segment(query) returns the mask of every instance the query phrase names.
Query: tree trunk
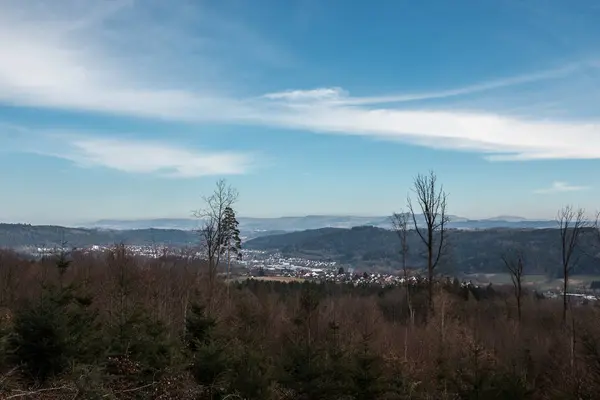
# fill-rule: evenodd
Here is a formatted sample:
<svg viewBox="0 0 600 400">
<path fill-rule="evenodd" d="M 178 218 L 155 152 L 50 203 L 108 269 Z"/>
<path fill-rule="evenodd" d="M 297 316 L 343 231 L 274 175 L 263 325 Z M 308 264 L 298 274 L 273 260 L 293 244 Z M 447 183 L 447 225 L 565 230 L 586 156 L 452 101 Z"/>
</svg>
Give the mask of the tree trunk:
<svg viewBox="0 0 600 400">
<path fill-rule="evenodd" d="M 566 320 L 568 304 L 567 287 L 568 289 L 568 272 L 565 268 L 564 274 L 563 291 L 563 323 L 566 324 Z"/>
<path fill-rule="evenodd" d="M 430 246 L 428 250 L 428 303 L 430 311 L 433 311 L 433 256 L 432 252 L 433 250 L 431 246 Z"/>
<path fill-rule="evenodd" d="M 517 302 L 518 316 L 518 320 L 520 324 L 521 318 L 521 293 L 522 295 L 521 288 L 521 284 L 520 279 L 517 284 L 517 291 L 518 289 L 517 296 Z"/>
<path fill-rule="evenodd" d="M 230 280 L 229 282 L 230 276 L 230 247 L 228 242 L 227 255 L 227 294 L 229 299 L 230 289 Z"/>
<path fill-rule="evenodd" d="M 571 312 L 571 320 L 572 324 L 571 335 L 570 358 L 570 362 L 571 372 L 573 372 L 575 364 L 575 349 L 576 341 L 575 322 L 575 318 L 573 312 Z"/>
<path fill-rule="evenodd" d="M 405 329 L 404 348 L 404 361 L 407 362 L 408 358 L 407 359 L 408 348 L 408 344 L 409 328 L 409 324 L 407 324 Z"/>
<path fill-rule="evenodd" d="M 445 340 L 445 310 L 446 300 L 445 295 L 442 294 L 442 298 L 441 319 L 441 339 L 442 345 L 444 344 Z"/>
<path fill-rule="evenodd" d="M 521 300 L 520 295 L 517 299 L 518 316 L 518 321 L 520 322 L 522 317 L 521 314 Z"/>
</svg>

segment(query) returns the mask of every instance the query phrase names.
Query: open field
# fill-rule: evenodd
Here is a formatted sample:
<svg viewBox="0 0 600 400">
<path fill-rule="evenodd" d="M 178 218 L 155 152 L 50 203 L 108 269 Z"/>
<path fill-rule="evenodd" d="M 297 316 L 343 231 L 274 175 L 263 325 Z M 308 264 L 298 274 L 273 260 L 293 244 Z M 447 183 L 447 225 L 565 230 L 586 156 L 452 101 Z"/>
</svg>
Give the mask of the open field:
<svg viewBox="0 0 600 400">
<path fill-rule="evenodd" d="M 274 276 L 264 276 L 260 277 L 250 277 L 246 279 L 251 279 L 264 281 L 285 282 L 285 283 L 292 282 L 303 282 L 306 280 L 303 278 L 292 277 Z"/>
<path fill-rule="evenodd" d="M 287 283 L 292 282 L 303 282 L 306 280 L 303 278 L 292 277 L 276 276 L 264 276 L 260 277 L 256 276 L 251 277 L 243 276 L 235 277 L 224 281 L 228 282 L 242 282 L 246 280 L 252 280 L 267 281 Z"/>
<path fill-rule="evenodd" d="M 539 290 L 560 289 L 562 286 L 562 279 L 551 279 L 547 276 L 542 274 L 533 274 L 529 275 L 525 275 L 523 279 L 525 286 Z M 511 281 L 510 274 L 506 273 L 481 273 L 477 274 L 468 274 L 464 275 L 464 279 L 471 279 L 474 283 L 485 284 L 491 283 L 494 285 L 499 285 L 512 284 Z M 570 287 L 576 289 L 589 288 L 590 283 L 596 280 L 600 280 L 600 275 L 573 275 L 570 279 Z"/>
</svg>

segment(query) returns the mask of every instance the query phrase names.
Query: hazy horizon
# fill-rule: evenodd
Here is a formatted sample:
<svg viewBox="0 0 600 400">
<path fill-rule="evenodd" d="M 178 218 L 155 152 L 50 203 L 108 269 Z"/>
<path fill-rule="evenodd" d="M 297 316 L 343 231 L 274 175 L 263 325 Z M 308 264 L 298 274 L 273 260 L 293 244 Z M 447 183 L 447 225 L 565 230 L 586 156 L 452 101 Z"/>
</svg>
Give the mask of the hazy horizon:
<svg viewBox="0 0 600 400">
<path fill-rule="evenodd" d="M 109 221 L 130 222 L 160 220 L 195 220 L 196 218 L 190 215 L 186 216 L 159 216 L 136 218 L 111 218 L 113 217 L 78 220 L 58 220 L 44 219 L 36 220 L 0 219 L 0 223 L 42 225 L 53 225 L 71 227 L 81 227 L 90 225 L 104 221 Z M 290 215 L 274 216 L 260 216 L 238 215 L 238 218 L 257 219 L 272 219 L 295 218 L 318 217 L 337 217 L 360 218 L 385 218 L 389 216 L 385 214 L 375 214 L 371 215 L 363 214 L 344 214 L 328 213 L 326 214 Z M 462 215 L 450 214 L 455 217 L 464 218 L 470 220 L 487 220 L 499 218 L 517 218 L 529 221 L 551 221 L 556 219 L 556 215 L 545 218 L 530 218 L 520 215 L 497 215 L 481 217 L 470 217 Z M 589 218 L 591 220 L 595 217 L 590 213 Z"/>
</svg>

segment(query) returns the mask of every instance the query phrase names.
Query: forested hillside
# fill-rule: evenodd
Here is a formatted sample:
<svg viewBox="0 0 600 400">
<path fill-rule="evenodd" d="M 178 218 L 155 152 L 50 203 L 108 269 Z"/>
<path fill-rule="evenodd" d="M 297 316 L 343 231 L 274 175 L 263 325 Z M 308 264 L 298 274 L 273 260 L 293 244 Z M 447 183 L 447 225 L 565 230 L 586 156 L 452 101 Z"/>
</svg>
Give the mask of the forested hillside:
<svg viewBox="0 0 600 400">
<path fill-rule="evenodd" d="M 274 251 L 280 251 L 286 256 L 335 261 L 360 268 L 400 268 L 399 241 L 395 232 L 376 227 L 356 227 L 351 229 L 339 228 L 327 228 L 259 237 L 242 243 L 244 248 Z M 561 252 L 559 231 L 555 229 L 522 230 L 502 228 L 476 231 L 448 230 L 450 249 L 440 265 L 440 271 L 449 273 L 468 272 L 497 272 L 505 270 L 500 255 L 507 249 L 522 249 L 527 257 L 527 272 L 554 275 L 560 266 Z M 93 245 L 112 245 L 116 243 L 124 243 L 130 245 L 165 245 L 174 247 L 195 246 L 199 245 L 199 237 L 195 232 L 172 229 L 107 230 L 70 228 L 55 226 L 35 226 L 23 224 L 0 224 L 0 247 L 16 248 L 24 246 L 47 247 L 59 246 L 63 241 L 72 247 L 85 247 Z M 593 237 L 589 235 L 582 238 L 581 246 L 575 258 L 579 261 L 574 273 L 593 274 L 600 273 L 600 262 L 598 248 L 594 246 Z M 409 247 L 408 266 L 419 268 L 424 266 L 423 245 L 412 230 L 409 234 Z"/>
<path fill-rule="evenodd" d="M 525 293 L 519 309 L 511 288 L 477 288 L 442 282 L 435 284 L 432 308 L 429 304 L 426 285 L 387 286 L 369 285 L 359 286 L 331 283 L 282 283 L 248 280 L 227 285 L 225 281 L 207 279 L 207 266 L 203 261 L 166 255 L 156 260 L 131 255 L 124 246 L 117 246 L 102 254 L 64 254 L 35 261 L 23 259 L 10 252 L 0 251 L 0 399 L 75 400 L 102 399 L 212 400 L 241 399 L 253 400 L 498 399 L 536 400 L 557 399 L 596 399 L 600 381 L 598 306 L 574 306 L 569 315 L 578 330 L 569 333 L 560 315 L 562 302 Z"/>
<path fill-rule="evenodd" d="M 153 243 L 177 246 L 193 245 L 198 243 L 197 235 L 191 231 L 187 231 L 171 229 L 108 230 L 92 229 L 68 228 L 59 226 L 41 225 L 37 226 L 24 224 L 0 224 L 0 247 L 14 248 L 24 246 L 51 247 L 59 246 L 62 242 L 67 242 L 70 247 L 86 247 L 92 245 L 111 245 L 122 242 L 129 245 L 152 245 Z"/>
<path fill-rule="evenodd" d="M 560 235 L 558 229 L 517 230 L 512 229 L 493 229 L 489 230 L 472 231 L 452 230 L 447 232 L 450 249 L 439 268 L 448 272 L 494 272 L 503 271 L 504 267 L 501 257 L 502 253 L 509 249 L 523 249 L 527 259 L 526 269 L 530 273 L 546 273 L 552 275 L 560 268 L 561 256 Z M 245 243 L 248 249 L 279 250 L 285 255 L 321 259 L 333 260 L 358 266 L 400 267 L 400 242 L 395 232 L 373 227 L 357 227 L 350 229 L 326 228 L 257 238 Z M 594 245 L 592 235 L 584 235 L 579 249 L 575 257 L 579 262 L 575 272 L 590 274 L 600 272 L 600 260 L 597 256 L 598 249 Z M 409 245 L 408 264 L 413 267 L 424 267 L 423 246 L 415 232 L 410 230 L 408 239 Z"/>
</svg>

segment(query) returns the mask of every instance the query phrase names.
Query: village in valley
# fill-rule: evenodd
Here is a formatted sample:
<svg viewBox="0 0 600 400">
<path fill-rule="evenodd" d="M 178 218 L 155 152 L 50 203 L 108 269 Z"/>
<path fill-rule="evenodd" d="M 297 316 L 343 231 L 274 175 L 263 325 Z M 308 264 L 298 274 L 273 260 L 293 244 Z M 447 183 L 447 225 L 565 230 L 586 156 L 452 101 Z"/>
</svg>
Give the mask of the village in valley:
<svg viewBox="0 0 600 400">
<path fill-rule="evenodd" d="M 222 260 L 223 265 L 219 275 L 226 279 L 236 281 L 248 279 L 283 282 L 300 282 L 309 281 L 321 283 L 332 283 L 347 284 L 355 286 L 376 286 L 383 287 L 426 285 L 426 277 L 421 270 L 416 269 L 398 270 L 385 273 L 362 270 L 351 265 L 343 265 L 335 261 L 314 260 L 297 257 L 288 257 L 279 252 L 241 249 L 241 258 L 228 261 Z M 470 288 L 474 290 L 494 288 L 509 288 L 513 285 L 500 274 L 463 274 L 459 276 L 440 275 L 434 279 L 441 283 L 459 285 L 464 288 Z M 160 247 L 155 245 L 126 245 L 127 250 L 133 255 L 138 257 L 159 258 L 168 255 L 184 256 L 201 259 L 203 253 L 192 249 Z M 586 304 L 600 299 L 600 288 L 596 281 L 578 283 L 576 279 L 567 294 L 575 303 Z M 532 279 L 524 286 L 532 290 L 538 298 L 555 299 L 562 298 L 561 281 L 547 282 Z M 21 250 L 37 258 L 52 255 L 62 251 L 73 251 L 73 249 L 49 247 L 22 248 Z M 102 245 L 93 245 L 88 247 L 75 250 L 85 254 L 106 252 L 111 250 L 112 246 Z"/>
</svg>

